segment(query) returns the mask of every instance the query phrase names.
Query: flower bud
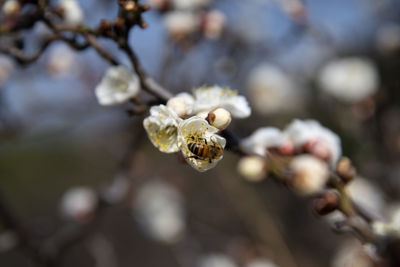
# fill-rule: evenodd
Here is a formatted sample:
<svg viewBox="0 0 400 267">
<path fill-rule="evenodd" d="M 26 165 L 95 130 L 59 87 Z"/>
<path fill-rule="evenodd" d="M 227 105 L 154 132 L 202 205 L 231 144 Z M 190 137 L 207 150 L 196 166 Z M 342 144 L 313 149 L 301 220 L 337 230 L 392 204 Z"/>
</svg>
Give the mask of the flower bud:
<svg viewBox="0 0 400 267">
<path fill-rule="evenodd" d="M 231 119 L 231 114 L 226 110 L 222 108 L 218 108 L 213 111 L 209 112 L 206 120 L 210 123 L 209 124 L 219 129 L 219 130 L 223 130 L 228 127 L 228 126 L 231 122 L 232 118 Z"/>
<path fill-rule="evenodd" d="M 336 171 L 340 178 L 346 183 L 350 181 L 355 177 L 356 173 L 356 171 L 350 159 L 346 157 L 342 157 L 338 162 L 336 167 Z"/>
<path fill-rule="evenodd" d="M 62 198 L 61 205 L 61 210 L 63 215 L 68 218 L 82 223 L 85 223 L 91 220 L 94 214 L 98 201 L 96 194 L 92 189 L 84 187 L 77 187 L 71 189 L 66 192 Z"/>
<path fill-rule="evenodd" d="M 9 0 L 5 2 L 3 6 L 3 13 L 7 16 L 12 16 L 17 15 L 21 8 L 20 3 L 16 0 Z"/>
<path fill-rule="evenodd" d="M 337 208 L 339 204 L 339 197 L 338 195 L 335 191 L 331 190 L 326 192 L 321 196 L 315 199 L 313 204 L 314 208 L 315 211 L 320 215 L 324 215 L 328 214 L 337 209 Z"/>
<path fill-rule="evenodd" d="M 324 187 L 329 177 L 329 171 L 326 163 L 312 156 L 308 155 L 302 155 L 297 157 L 290 163 L 290 167 L 294 174 L 290 183 L 290 184 L 296 192 L 302 195 L 311 195 L 320 192 Z"/>
<path fill-rule="evenodd" d="M 239 162 L 237 167 L 238 171 L 245 179 L 249 181 L 254 182 L 260 181 L 266 178 L 266 164 L 265 160 L 261 157 L 257 156 L 248 156 L 241 158 Z"/>
</svg>

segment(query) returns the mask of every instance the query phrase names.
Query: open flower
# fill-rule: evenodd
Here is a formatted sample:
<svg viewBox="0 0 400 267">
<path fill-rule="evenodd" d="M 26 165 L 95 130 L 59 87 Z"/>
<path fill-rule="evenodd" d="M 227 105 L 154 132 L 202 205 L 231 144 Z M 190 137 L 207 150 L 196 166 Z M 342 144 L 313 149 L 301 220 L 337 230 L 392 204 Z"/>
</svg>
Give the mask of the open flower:
<svg viewBox="0 0 400 267">
<path fill-rule="evenodd" d="M 115 66 L 109 68 L 99 84 L 97 86 L 95 90 L 96 96 L 98 100 L 101 105 L 109 105 L 118 104 L 126 101 L 132 97 L 136 96 L 139 92 L 140 84 L 138 76 L 126 68 L 122 66 Z"/>
<path fill-rule="evenodd" d="M 252 134 L 248 137 L 242 140 L 240 144 L 241 149 L 250 154 L 255 154 L 264 157 L 266 154 L 268 148 L 280 146 L 284 141 L 284 136 L 282 132 L 278 129 L 274 127 L 263 127 L 258 129 Z"/>
<path fill-rule="evenodd" d="M 201 172 L 203 172 L 212 168 L 223 158 L 223 152 L 226 142 L 224 138 L 216 134 L 219 130 L 213 126 L 209 125 L 207 121 L 199 117 L 195 116 L 180 122 L 178 129 L 178 144 L 186 160 L 192 167 Z"/>
<path fill-rule="evenodd" d="M 249 104 L 244 96 L 238 95 L 237 91 L 228 88 L 224 88 L 217 86 L 210 87 L 202 87 L 195 90 L 194 93 L 195 100 L 194 109 L 195 113 L 201 112 L 205 111 L 208 112 L 219 107 L 221 107 L 227 110 L 231 113 L 233 117 L 240 118 L 245 118 L 251 115 L 251 110 Z"/>
<path fill-rule="evenodd" d="M 255 110 L 261 114 L 266 115 L 279 112 L 289 112 L 297 110 L 301 107 L 304 101 L 304 98 L 290 76 L 278 67 L 273 65 L 264 63 L 256 67 L 251 71 L 247 81 L 247 85 L 250 101 Z"/>
<path fill-rule="evenodd" d="M 376 92 L 378 88 L 378 74 L 375 65 L 370 60 L 363 58 L 350 58 L 338 59 L 330 62 L 325 65 L 320 72 L 319 81 L 321 87 L 324 91 L 340 100 L 351 102 L 355 102 L 360 101 Z"/>
<path fill-rule="evenodd" d="M 183 118 L 191 114 L 192 114 L 194 102 L 194 99 L 192 95 L 188 93 L 184 92 L 178 94 L 172 98 L 168 100 L 167 105 L 169 107 L 173 110 L 175 111 L 175 112 L 178 116 Z"/>
<path fill-rule="evenodd" d="M 152 143 L 162 152 L 169 153 L 173 153 L 179 151 L 177 140 L 178 129 L 178 125 L 182 120 L 172 109 L 164 105 L 158 105 L 160 106 L 155 106 L 150 109 L 150 116 L 146 118 L 143 122 L 143 124 Z"/>
<path fill-rule="evenodd" d="M 337 134 L 326 128 L 322 126 L 319 122 L 312 120 L 295 120 L 288 125 L 284 131 L 284 133 L 298 150 L 300 148 L 313 155 L 324 160 L 328 161 L 334 166 L 341 155 L 341 144 L 340 139 Z"/>
</svg>

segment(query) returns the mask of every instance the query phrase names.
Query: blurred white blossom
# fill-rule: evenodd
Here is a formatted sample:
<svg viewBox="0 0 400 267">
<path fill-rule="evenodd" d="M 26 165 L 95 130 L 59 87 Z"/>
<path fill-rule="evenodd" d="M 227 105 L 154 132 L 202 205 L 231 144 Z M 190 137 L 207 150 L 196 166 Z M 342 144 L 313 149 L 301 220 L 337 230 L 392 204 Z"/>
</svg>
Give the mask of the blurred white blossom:
<svg viewBox="0 0 400 267">
<path fill-rule="evenodd" d="M 289 76 L 276 66 L 264 63 L 256 67 L 250 73 L 247 81 L 247 85 L 250 101 L 258 113 L 266 115 L 273 113 L 285 111 L 294 111 L 301 107 L 304 101 L 301 93 Z"/>
<path fill-rule="evenodd" d="M 285 139 L 284 135 L 278 128 L 272 127 L 263 127 L 258 129 L 254 132 L 248 137 L 242 140 L 240 144 L 241 149 L 250 154 L 255 154 L 264 157 L 266 154 L 268 148 L 273 147 L 277 147 L 284 143 Z"/>
<path fill-rule="evenodd" d="M 340 100 L 351 102 L 356 102 L 374 94 L 378 90 L 379 81 L 378 74 L 375 66 L 369 59 L 363 58 L 352 57 L 346 58 L 332 60 L 322 67 L 318 78 L 321 89 Z"/>
<path fill-rule="evenodd" d="M 252 260 L 245 265 L 245 267 L 278 267 L 277 265 L 266 259 L 261 258 L 257 258 Z"/>
<path fill-rule="evenodd" d="M 0 87 L 4 85 L 4 84 L 11 75 L 15 69 L 15 63 L 9 57 L 4 55 L 0 55 Z"/>
<path fill-rule="evenodd" d="M 207 121 L 199 117 L 195 116 L 185 120 L 184 120 L 179 124 L 178 131 L 178 144 L 186 160 L 192 167 L 201 172 L 203 172 L 212 168 L 223 158 L 223 152 L 226 142 L 224 138 L 216 134 L 219 130 L 213 126 L 209 125 Z"/>
<path fill-rule="evenodd" d="M 284 133 L 293 143 L 296 148 L 302 148 L 311 154 L 323 160 L 327 160 L 334 166 L 341 155 L 341 142 L 339 136 L 332 131 L 327 128 L 323 127 L 320 123 L 314 120 L 298 120 L 296 119 L 285 128 Z"/>
<path fill-rule="evenodd" d="M 237 266 L 233 259 L 230 257 L 226 255 L 222 254 L 212 254 L 204 256 L 200 259 L 200 261 L 198 267 L 237 267 Z"/>
<path fill-rule="evenodd" d="M 167 13 L 164 17 L 164 23 L 169 34 L 174 38 L 179 39 L 197 31 L 199 28 L 200 23 L 200 19 L 198 15 L 192 12 L 186 11 L 173 11 Z"/>
<path fill-rule="evenodd" d="M 311 195 L 320 192 L 324 188 L 327 181 L 329 177 L 329 170 L 326 163 L 310 155 L 301 155 L 294 158 L 290 164 L 290 168 L 293 172 L 293 177 L 291 183 L 291 185 L 295 191 L 302 195 Z"/>
<path fill-rule="evenodd" d="M 247 156 L 241 158 L 238 163 L 238 167 L 237 168 L 239 173 L 247 180 L 253 182 L 261 181 L 262 179 L 266 178 L 266 163 L 265 158 L 264 158 L 257 156 Z"/>
<path fill-rule="evenodd" d="M 139 93 L 140 87 L 139 77 L 134 73 L 123 66 L 113 66 L 108 69 L 102 79 L 100 83 L 96 86 L 95 93 L 98 100 L 101 105 L 110 105 L 119 104 L 124 102 L 135 96 Z"/>
<path fill-rule="evenodd" d="M 191 114 L 192 114 L 193 110 L 194 102 L 194 98 L 191 94 L 187 93 L 183 92 L 185 93 L 180 93 L 168 100 L 167 105 L 167 107 L 171 108 L 178 116 L 182 118 L 186 117 Z"/>
<path fill-rule="evenodd" d="M 173 3 L 174 8 L 179 9 L 185 9 L 192 10 L 207 6 L 208 5 L 210 4 L 211 0 L 172 0 L 172 5 Z"/>
<path fill-rule="evenodd" d="M 84 18 L 84 14 L 80 5 L 78 1 L 76 0 L 61 0 L 60 3 L 60 8 L 62 9 L 63 13 L 63 17 L 66 24 L 72 26 L 76 26 L 82 23 Z"/>
<path fill-rule="evenodd" d="M 203 111 L 210 111 L 219 107 L 221 107 L 229 111 L 232 115 L 232 117 L 241 118 L 245 118 L 251 115 L 251 110 L 249 105 L 245 97 L 237 94 L 239 93 L 228 88 L 224 88 L 217 86 L 210 87 L 202 87 L 194 90 L 195 103 L 194 110 L 195 113 Z"/>
<path fill-rule="evenodd" d="M 65 192 L 62 198 L 61 203 L 61 211 L 63 215 L 67 218 L 72 219 L 79 222 L 85 222 L 91 219 L 98 203 L 98 199 L 95 191 L 90 188 L 86 187 L 74 187 Z"/>
<path fill-rule="evenodd" d="M 3 4 L 2 9 L 3 13 L 7 16 L 11 16 L 16 15 L 18 14 L 21 8 L 21 6 L 18 0 L 8 0 Z"/>
<path fill-rule="evenodd" d="M 182 119 L 170 108 L 164 105 L 160 105 L 158 106 L 153 106 L 150 110 L 150 116 L 146 118 L 143 122 L 143 124 L 152 143 L 162 152 L 169 153 L 173 153 L 179 151 L 178 143 L 177 139 L 178 131 L 178 126 Z"/>
<path fill-rule="evenodd" d="M 53 47 L 49 52 L 48 56 L 47 69 L 49 73 L 55 77 L 63 78 L 79 73 L 80 67 L 78 63 L 78 58 L 75 52 L 65 45 L 58 45 Z"/>
<path fill-rule="evenodd" d="M 202 26 L 204 34 L 207 38 L 212 39 L 214 40 L 219 38 L 221 35 L 226 24 L 226 19 L 225 15 L 221 12 L 216 10 L 211 10 L 204 14 Z"/>
<path fill-rule="evenodd" d="M 185 229 L 185 215 L 183 203 L 183 198 L 179 191 L 165 182 L 152 180 L 140 188 L 133 203 L 133 208 L 134 216 L 149 236 L 158 241 L 170 244 L 177 242 L 183 237 Z"/>
</svg>

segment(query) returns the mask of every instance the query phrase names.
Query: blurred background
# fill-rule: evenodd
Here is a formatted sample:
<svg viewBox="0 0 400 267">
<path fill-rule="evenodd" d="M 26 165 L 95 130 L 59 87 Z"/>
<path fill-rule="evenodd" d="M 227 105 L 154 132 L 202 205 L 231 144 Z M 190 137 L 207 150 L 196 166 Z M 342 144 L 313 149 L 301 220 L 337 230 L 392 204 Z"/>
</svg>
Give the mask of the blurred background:
<svg viewBox="0 0 400 267">
<path fill-rule="evenodd" d="M 143 116 L 128 116 L 129 104 L 108 107 L 97 104 L 94 89 L 109 65 L 91 49 L 78 52 L 59 42 L 52 44 L 37 61 L 23 67 L 3 54 L 0 59 L 0 192 L 26 227 L 36 235 L 39 242 L 57 233 L 66 225 L 89 225 L 88 234 L 64 249 L 57 266 L 152 266 L 251 267 L 286 266 L 375 266 L 354 237 L 332 233 L 329 223 L 311 213 L 310 202 L 270 180 L 260 183 L 249 183 L 236 172 L 238 156 L 228 152 L 216 168 L 200 174 L 173 155 L 160 153 L 147 139 L 142 126 Z M 343 153 L 353 160 L 363 183 L 356 190 L 365 200 L 366 206 L 384 217 L 399 201 L 400 193 L 400 3 L 396 0 L 245 0 L 175 1 L 166 8 L 166 1 L 149 0 L 152 9 L 144 14 L 147 29 L 134 28 L 129 40 L 149 75 L 175 94 L 205 85 L 229 86 L 247 97 L 252 108 L 252 119 L 234 121 L 229 128 L 240 137 L 246 137 L 259 127 L 272 126 L 283 127 L 295 118 L 313 118 L 341 136 Z M 0 266 L 37 266 L 29 254 L 21 248 L 13 232 L 3 225 L 0 229 Z M 77 1 L 84 15 L 83 22 L 93 28 L 104 18 L 112 20 L 118 14 L 115 0 Z M 22 33 L 26 51 L 33 53 L 49 31 L 44 24 L 36 23 L 33 28 Z M 99 191 L 114 200 L 121 195 L 129 194 L 121 203 L 97 213 L 95 192 Z M 132 150 L 129 173 L 116 177 L 126 150 Z M 101 44 L 129 67 L 129 62 L 113 43 L 101 40 Z M 73 213 L 76 206 L 82 209 L 84 214 Z"/>
</svg>

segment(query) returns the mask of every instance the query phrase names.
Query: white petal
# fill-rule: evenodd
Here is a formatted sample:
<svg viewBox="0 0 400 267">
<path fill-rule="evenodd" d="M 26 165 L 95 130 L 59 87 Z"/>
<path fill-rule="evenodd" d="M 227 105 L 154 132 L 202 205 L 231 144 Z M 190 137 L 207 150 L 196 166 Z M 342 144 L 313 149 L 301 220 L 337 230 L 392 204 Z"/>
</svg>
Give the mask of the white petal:
<svg viewBox="0 0 400 267">
<path fill-rule="evenodd" d="M 110 67 L 106 72 L 101 81 L 97 86 L 95 90 L 96 97 L 101 105 L 110 105 L 122 103 L 137 95 L 139 91 L 140 85 L 138 76 L 129 70 L 122 66 L 118 66 L 114 67 Z"/>
<path fill-rule="evenodd" d="M 265 156 L 267 149 L 271 147 L 276 147 L 282 144 L 285 139 L 284 135 L 278 128 L 272 127 L 264 127 L 256 130 L 253 134 L 246 138 L 241 141 L 240 147 L 248 153 L 252 154 L 256 154 L 261 156 Z"/>
<path fill-rule="evenodd" d="M 144 127 L 146 130 L 150 140 L 161 152 L 169 153 L 173 153 L 179 151 L 177 140 L 178 125 L 182 119 L 179 118 L 173 110 L 169 108 L 164 105 L 158 105 L 160 106 L 155 106 L 150 109 L 150 116 L 146 118 L 143 122 Z"/>
<path fill-rule="evenodd" d="M 179 124 L 178 131 L 178 144 L 186 160 L 192 167 L 201 172 L 203 172 L 212 168 L 223 158 L 223 148 L 225 147 L 226 141 L 224 138 L 216 134 L 219 130 L 213 126 L 209 125 L 207 121 L 199 117 L 195 116 L 183 121 Z M 207 146 L 212 151 L 216 151 L 221 152 L 215 154 L 211 156 L 203 157 L 196 155 L 190 151 L 189 147 L 188 147 L 190 143 L 195 143 L 201 146 Z"/>
<path fill-rule="evenodd" d="M 213 109 L 220 107 L 224 108 L 230 112 L 233 117 L 242 118 L 248 117 L 251 113 L 250 107 L 245 97 L 238 95 L 237 91 L 232 90 L 227 88 L 222 88 L 218 86 L 211 87 L 202 87 L 195 90 L 194 93 L 195 98 L 194 113 L 205 111 L 209 112 Z"/>
</svg>

